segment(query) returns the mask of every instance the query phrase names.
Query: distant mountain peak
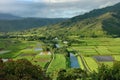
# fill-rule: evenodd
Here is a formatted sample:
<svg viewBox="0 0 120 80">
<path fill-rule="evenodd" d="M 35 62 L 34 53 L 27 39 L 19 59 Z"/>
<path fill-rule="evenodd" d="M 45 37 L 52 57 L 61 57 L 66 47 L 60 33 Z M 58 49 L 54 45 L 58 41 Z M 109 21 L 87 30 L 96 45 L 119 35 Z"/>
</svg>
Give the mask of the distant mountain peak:
<svg viewBox="0 0 120 80">
<path fill-rule="evenodd" d="M 22 17 L 17 16 L 7 13 L 0 13 L 0 20 L 9 20 L 20 19 Z"/>
</svg>

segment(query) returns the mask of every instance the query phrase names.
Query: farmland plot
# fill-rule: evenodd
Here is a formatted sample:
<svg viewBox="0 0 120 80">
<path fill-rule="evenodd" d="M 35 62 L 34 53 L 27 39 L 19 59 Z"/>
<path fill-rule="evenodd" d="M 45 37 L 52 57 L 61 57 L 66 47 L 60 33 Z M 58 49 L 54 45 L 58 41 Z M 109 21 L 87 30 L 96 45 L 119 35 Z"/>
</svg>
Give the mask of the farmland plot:
<svg viewBox="0 0 120 80">
<path fill-rule="evenodd" d="M 91 70 L 89 71 L 97 71 L 98 65 L 96 61 L 91 57 L 84 57 L 85 61 L 87 65 L 85 66 L 89 66 L 87 67 Z"/>
<path fill-rule="evenodd" d="M 120 61 L 120 55 L 113 55 L 115 61 Z"/>
<path fill-rule="evenodd" d="M 92 58 L 94 58 L 99 62 L 109 62 L 114 61 L 113 57 L 111 56 L 95 56 Z"/>
<path fill-rule="evenodd" d="M 34 62 L 32 63 L 40 66 L 40 67 L 45 68 L 47 67 L 45 66 L 49 66 L 48 65 L 51 60 L 51 55 L 43 55 L 37 54 L 39 55 L 36 55 L 32 61 Z"/>
<path fill-rule="evenodd" d="M 54 58 L 48 68 L 48 69 L 47 73 L 48 72 L 56 71 L 62 69 L 66 69 L 66 59 L 64 55 L 62 54 L 55 54 Z"/>
</svg>

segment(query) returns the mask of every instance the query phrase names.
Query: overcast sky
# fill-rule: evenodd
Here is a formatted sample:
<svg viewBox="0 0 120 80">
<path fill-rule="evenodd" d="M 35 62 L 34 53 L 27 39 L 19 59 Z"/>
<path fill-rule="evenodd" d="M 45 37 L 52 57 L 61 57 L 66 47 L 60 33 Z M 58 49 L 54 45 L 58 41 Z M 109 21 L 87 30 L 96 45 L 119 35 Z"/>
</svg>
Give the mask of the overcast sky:
<svg viewBox="0 0 120 80">
<path fill-rule="evenodd" d="M 61 17 L 62 18 L 67 17 L 71 17 L 82 14 L 91 10 L 104 7 L 112 5 L 117 3 L 120 2 L 120 0 L 0 0 L 0 13 L 9 13 L 14 14 L 19 16 L 28 17 L 41 17 L 54 18 L 58 17 L 57 18 Z"/>
</svg>

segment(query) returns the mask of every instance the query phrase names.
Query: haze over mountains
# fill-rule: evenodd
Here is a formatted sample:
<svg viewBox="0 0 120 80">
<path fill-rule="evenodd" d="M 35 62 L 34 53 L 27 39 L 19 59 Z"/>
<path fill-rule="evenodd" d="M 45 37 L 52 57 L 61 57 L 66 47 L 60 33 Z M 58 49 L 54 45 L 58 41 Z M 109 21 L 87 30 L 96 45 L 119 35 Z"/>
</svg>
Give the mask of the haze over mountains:
<svg viewBox="0 0 120 80">
<path fill-rule="evenodd" d="M 80 15 L 72 18 L 66 21 L 62 22 L 58 24 L 52 25 L 51 27 L 47 28 L 48 27 L 44 28 L 45 27 L 40 28 L 42 31 L 42 28 L 47 29 L 45 30 L 49 32 L 49 34 L 53 35 L 54 33 L 55 37 L 57 35 L 76 35 L 82 37 L 104 37 L 108 36 L 106 37 L 116 37 L 120 36 L 120 3 L 117 4 L 113 6 L 105 7 L 107 8 L 98 9 L 91 11 L 88 13 L 83 14 L 85 15 Z"/>
<path fill-rule="evenodd" d="M 0 20 L 13 20 L 23 18 L 21 17 L 10 14 L 6 13 L 0 13 Z"/>
<path fill-rule="evenodd" d="M 42 19 L 42 21 L 37 20 L 33 18 L 30 18 L 21 20 L 5 21 L 6 22 L 2 21 L 4 20 L 0 21 L 0 31 L 8 31 L 21 30 L 33 28 L 36 26 L 37 27 L 41 27 L 42 28 L 36 28 L 36 31 L 34 28 L 34 32 L 41 32 L 42 34 L 42 30 L 46 30 L 47 31 L 43 33 L 46 34 L 49 32 L 48 36 L 49 35 L 55 35 L 53 36 L 62 35 L 77 35 L 81 37 L 104 37 L 108 36 L 112 37 L 116 37 L 120 36 L 120 3 L 118 3 L 118 4 L 104 8 L 100 9 L 96 9 L 87 13 L 86 13 L 83 15 L 76 16 L 68 20 L 64 21 L 66 19 Z M 52 23 L 56 23 L 57 22 L 55 21 L 60 22 L 56 24 L 45 28 L 46 24 L 48 25 Z M 45 26 L 43 27 L 40 26 Z M 12 26 L 11 24 L 12 22 Z M 33 31 L 32 29 L 31 31 Z M 26 25 L 28 26 L 25 26 Z M 38 31 L 39 30 L 41 31 Z"/>
<path fill-rule="evenodd" d="M 53 24 L 66 20 L 68 18 L 27 18 L 11 15 L 13 14 L 0 13 L 0 31 L 3 32 L 4 32 L 19 31 L 28 29 L 38 27 L 45 26 Z"/>
</svg>

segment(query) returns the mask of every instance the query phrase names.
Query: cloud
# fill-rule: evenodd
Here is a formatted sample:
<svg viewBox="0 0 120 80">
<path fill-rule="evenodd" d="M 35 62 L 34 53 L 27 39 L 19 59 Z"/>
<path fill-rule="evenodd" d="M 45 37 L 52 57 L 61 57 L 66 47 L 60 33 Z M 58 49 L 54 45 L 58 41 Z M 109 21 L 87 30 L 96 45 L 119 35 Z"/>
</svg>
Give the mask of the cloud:
<svg viewBox="0 0 120 80">
<path fill-rule="evenodd" d="M 95 1 L 91 0 L 0 0 L 0 12 L 9 13 L 25 17 L 47 17 L 51 18 L 60 17 L 71 17 L 82 14 L 91 10 L 98 8 L 100 8 L 115 4 L 116 3 L 120 1 L 118 0 L 93 0 Z"/>
</svg>

